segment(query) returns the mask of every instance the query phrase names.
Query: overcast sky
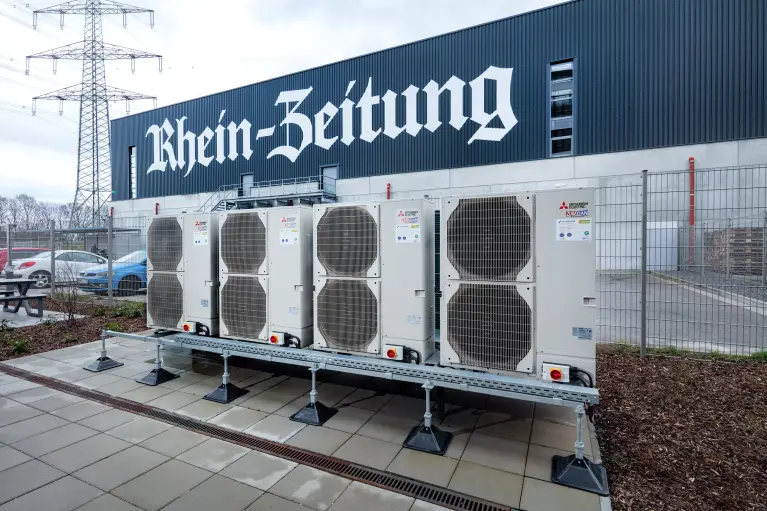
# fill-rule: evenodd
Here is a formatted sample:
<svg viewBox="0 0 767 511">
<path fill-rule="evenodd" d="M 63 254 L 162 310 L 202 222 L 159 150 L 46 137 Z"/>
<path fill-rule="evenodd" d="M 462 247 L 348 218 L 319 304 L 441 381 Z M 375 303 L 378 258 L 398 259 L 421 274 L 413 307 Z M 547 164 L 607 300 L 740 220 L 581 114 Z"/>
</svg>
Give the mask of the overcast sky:
<svg viewBox="0 0 767 511">
<path fill-rule="evenodd" d="M 140 0 L 134 3 L 155 10 L 155 28 L 150 28 L 148 14 L 128 16 L 128 29 L 123 29 L 121 16 L 105 16 L 103 25 L 105 42 L 162 54 L 164 73 L 157 72 L 157 61 L 138 60 L 136 74 L 131 74 L 130 61 L 107 62 L 107 80 L 110 85 L 158 97 L 158 107 L 409 42 L 561 2 L 557 0 L 222 0 Z M 0 0 L 0 195 L 30 194 L 41 200 L 68 202 L 73 198 L 76 180 L 79 104 L 64 102 L 64 115 L 58 115 L 58 101 L 38 101 L 37 116 L 31 116 L 31 97 L 81 82 L 81 64 L 77 61 L 59 61 L 57 74 L 53 76 L 51 60 L 32 60 L 30 76 L 24 74 L 26 55 L 83 40 L 83 17 L 66 16 L 64 29 L 60 31 L 58 15 L 39 15 L 38 30 L 32 29 L 32 11 L 54 4 L 43 1 Z M 110 105 L 111 119 L 125 115 L 124 102 Z M 152 108 L 151 100 L 131 103 L 132 113 Z"/>
</svg>

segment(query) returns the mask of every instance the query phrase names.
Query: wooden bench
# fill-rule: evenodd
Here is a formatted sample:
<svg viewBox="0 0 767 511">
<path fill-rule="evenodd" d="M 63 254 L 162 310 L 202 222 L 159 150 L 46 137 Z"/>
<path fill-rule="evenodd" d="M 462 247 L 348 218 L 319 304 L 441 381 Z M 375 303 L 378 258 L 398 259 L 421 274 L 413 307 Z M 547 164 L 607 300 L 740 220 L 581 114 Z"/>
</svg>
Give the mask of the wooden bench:
<svg viewBox="0 0 767 511">
<path fill-rule="evenodd" d="M 3 296 L 0 296 L 0 303 L 3 303 L 3 311 L 7 312 L 17 313 L 23 304 L 28 316 L 42 318 L 44 313 L 44 301 L 47 296 L 43 294 L 11 295 L 7 295 Z M 29 300 L 37 300 L 37 312 L 32 312 L 29 307 Z M 12 302 L 17 302 L 15 306 L 8 306 Z"/>
</svg>

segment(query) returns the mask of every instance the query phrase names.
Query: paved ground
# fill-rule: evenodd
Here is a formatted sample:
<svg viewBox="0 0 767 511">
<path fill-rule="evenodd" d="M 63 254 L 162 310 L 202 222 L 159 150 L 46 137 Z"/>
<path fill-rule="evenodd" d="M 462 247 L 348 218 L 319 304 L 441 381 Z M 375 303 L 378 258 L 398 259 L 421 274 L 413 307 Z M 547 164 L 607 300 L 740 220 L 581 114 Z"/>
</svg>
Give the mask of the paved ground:
<svg viewBox="0 0 767 511">
<path fill-rule="evenodd" d="M 767 306 L 748 297 L 725 297 L 710 291 L 648 275 L 648 335 L 651 346 L 675 346 L 679 348 L 742 354 L 767 349 Z M 602 342 L 630 342 L 638 345 L 640 337 L 641 277 L 637 274 L 600 275 L 598 281 L 600 308 L 598 320 L 599 332 L 598 340 Z"/>
<path fill-rule="evenodd" d="M 219 384 L 220 368 L 192 363 L 188 355 L 166 354 L 166 363 L 182 377 L 156 387 L 147 387 L 132 380 L 150 370 L 151 348 L 138 340 L 110 342 L 110 355 L 126 363 L 123 367 L 95 375 L 79 368 L 94 358 L 100 346 L 93 343 L 10 361 L 11 365 L 247 433 L 409 476 L 507 505 L 533 511 L 558 509 L 599 511 L 601 502 L 597 496 L 549 483 L 551 455 L 571 453 L 575 434 L 572 411 L 504 399 L 504 412 L 489 412 L 479 408 L 451 408 L 440 426 L 457 434 L 446 456 L 441 457 L 403 449 L 400 443 L 423 415 L 423 400 L 393 395 L 375 395 L 369 391 L 327 383 L 318 386 L 320 400 L 339 409 L 339 413 L 322 427 L 303 426 L 286 418 L 308 402 L 309 381 L 232 367 L 232 380 L 251 392 L 227 406 L 200 399 Z M 441 508 L 214 439 L 0 374 L 0 511 L 18 510 L 198 510 L 300 510 L 433 511 Z M 597 449 L 586 436 L 586 451 L 589 455 Z M 200 365 L 202 373 L 191 369 Z"/>
<path fill-rule="evenodd" d="M 66 317 L 65 313 L 50 311 L 44 311 L 43 318 L 28 316 L 22 308 L 18 313 L 6 312 L 4 313 L 0 307 L 0 324 L 2 324 L 9 328 L 18 328 L 37 325 L 41 322 L 48 322 L 52 321 L 56 322 L 64 320 Z M 83 316 L 76 315 L 77 319 Z"/>
</svg>

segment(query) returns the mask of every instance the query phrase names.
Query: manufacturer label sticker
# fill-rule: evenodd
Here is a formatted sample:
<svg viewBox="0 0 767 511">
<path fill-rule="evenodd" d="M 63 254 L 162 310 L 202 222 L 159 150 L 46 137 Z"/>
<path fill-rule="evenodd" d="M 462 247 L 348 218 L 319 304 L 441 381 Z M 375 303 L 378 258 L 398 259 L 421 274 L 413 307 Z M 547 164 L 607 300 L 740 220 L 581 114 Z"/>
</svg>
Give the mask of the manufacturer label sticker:
<svg viewBox="0 0 767 511">
<path fill-rule="evenodd" d="M 208 245 L 209 241 L 208 230 L 208 221 L 195 221 L 195 228 L 193 236 L 194 240 L 194 245 Z"/>
<path fill-rule="evenodd" d="M 565 242 L 572 241 L 591 241 L 593 236 L 592 227 L 592 222 L 590 218 L 586 218 L 582 219 L 556 219 L 556 240 Z"/>
<path fill-rule="evenodd" d="M 297 228 L 297 217 L 293 216 L 289 216 L 287 217 L 283 217 L 282 220 L 282 228 L 285 229 L 293 229 Z"/>
<path fill-rule="evenodd" d="M 421 243 L 420 210 L 415 210 L 397 209 L 395 228 L 395 239 L 396 243 Z"/>
<path fill-rule="evenodd" d="M 293 245 L 298 244 L 299 236 L 299 232 L 297 228 L 290 229 L 280 229 L 280 245 Z"/>
<path fill-rule="evenodd" d="M 590 328 L 576 327 L 572 327 L 572 333 L 573 337 L 580 339 L 587 340 L 592 340 L 592 329 Z"/>
<path fill-rule="evenodd" d="M 584 209 L 582 210 L 567 210 L 564 214 L 568 217 L 588 217 L 588 210 Z"/>
</svg>

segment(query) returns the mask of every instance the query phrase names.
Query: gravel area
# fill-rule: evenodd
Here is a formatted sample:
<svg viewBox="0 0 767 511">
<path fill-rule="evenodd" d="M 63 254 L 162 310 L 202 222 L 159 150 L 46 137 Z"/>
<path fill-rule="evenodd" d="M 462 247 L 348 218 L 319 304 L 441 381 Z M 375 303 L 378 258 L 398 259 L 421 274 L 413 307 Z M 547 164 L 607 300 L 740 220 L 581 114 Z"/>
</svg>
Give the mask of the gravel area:
<svg viewBox="0 0 767 511">
<path fill-rule="evenodd" d="M 752 362 L 724 362 L 652 356 L 643 360 L 634 354 L 622 353 L 609 346 L 599 346 L 598 371 L 601 405 L 596 421 L 602 455 L 610 480 L 613 509 L 617 511 L 640 510 L 767 510 L 767 364 Z"/>
</svg>

